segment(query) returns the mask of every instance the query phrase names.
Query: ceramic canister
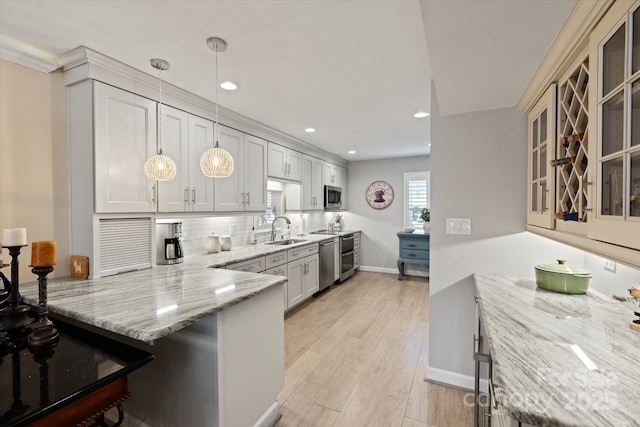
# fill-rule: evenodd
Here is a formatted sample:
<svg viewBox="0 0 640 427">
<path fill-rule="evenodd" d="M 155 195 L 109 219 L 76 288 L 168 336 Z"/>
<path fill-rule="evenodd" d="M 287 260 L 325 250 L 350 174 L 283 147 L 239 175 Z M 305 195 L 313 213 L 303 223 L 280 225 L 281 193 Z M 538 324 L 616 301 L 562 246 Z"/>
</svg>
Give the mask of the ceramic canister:
<svg viewBox="0 0 640 427">
<path fill-rule="evenodd" d="M 231 238 L 229 235 L 223 235 L 221 236 L 220 237 L 220 246 L 222 251 L 228 251 L 230 250 L 232 245 Z"/>
<path fill-rule="evenodd" d="M 213 233 L 211 235 L 207 236 L 207 252 L 210 253 L 217 253 L 221 250 L 221 245 L 219 237 Z"/>
</svg>

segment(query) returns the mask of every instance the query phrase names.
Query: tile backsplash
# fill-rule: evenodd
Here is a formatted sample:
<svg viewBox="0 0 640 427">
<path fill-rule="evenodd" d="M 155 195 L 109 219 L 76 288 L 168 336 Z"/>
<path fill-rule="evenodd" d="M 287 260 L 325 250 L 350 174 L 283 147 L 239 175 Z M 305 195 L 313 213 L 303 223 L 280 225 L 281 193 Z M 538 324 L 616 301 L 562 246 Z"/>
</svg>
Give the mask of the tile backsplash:
<svg viewBox="0 0 640 427">
<path fill-rule="evenodd" d="M 218 235 L 231 235 L 232 246 L 239 246 L 248 245 L 252 229 L 255 227 L 258 244 L 270 240 L 271 224 L 267 224 L 263 215 L 237 215 L 239 216 L 215 217 L 192 217 L 182 218 L 183 242 L 183 252 L 188 256 L 206 251 L 206 237 L 213 232 Z M 334 212 L 315 212 L 300 214 L 284 214 L 291 222 L 291 235 L 295 236 L 299 234 L 326 228 L 328 223 L 334 220 Z M 279 220 L 276 225 L 278 230 L 284 225 L 284 221 Z M 345 222 L 347 215 L 343 211 Z"/>
</svg>

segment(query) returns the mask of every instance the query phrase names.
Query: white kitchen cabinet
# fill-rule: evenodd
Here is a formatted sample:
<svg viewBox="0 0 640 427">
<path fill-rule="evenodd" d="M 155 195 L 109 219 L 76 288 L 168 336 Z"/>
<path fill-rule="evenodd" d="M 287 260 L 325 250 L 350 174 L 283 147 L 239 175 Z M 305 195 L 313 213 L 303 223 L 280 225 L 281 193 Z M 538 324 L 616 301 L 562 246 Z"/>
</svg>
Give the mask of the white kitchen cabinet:
<svg viewBox="0 0 640 427">
<path fill-rule="evenodd" d="M 302 178 L 302 153 L 299 152 L 274 143 L 269 142 L 268 147 L 268 176 L 275 178 L 279 178 L 300 181 Z"/>
<path fill-rule="evenodd" d="M 287 290 L 287 309 L 291 308 L 310 297 L 319 290 L 319 265 L 318 244 L 312 244 L 288 250 L 288 254 L 287 275 L 288 279 Z"/>
<path fill-rule="evenodd" d="M 527 217 L 527 223 L 533 225 L 546 228 L 554 228 L 554 210 L 552 192 L 554 185 L 554 172 L 549 162 L 555 157 L 556 147 L 556 85 L 554 82 L 536 104 L 528 115 L 528 156 Z"/>
<path fill-rule="evenodd" d="M 589 107 L 592 111 L 591 115 L 600 119 L 589 121 L 589 133 L 596 138 L 594 161 L 589 161 L 589 176 L 595 179 L 595 211 L 591 215 L 587 232 L 589 238 L 640 250 L 640 169 L 640 64 L 640 2 L 619 2 L 615 3 L 591 34 L 589 67 L 592 80 L 596 82 L 589 94 Z"/>
<path fill-rule="evenodd" d="M 200 169 L 200 157 L 207 149 L 213 147 L 214 141 L 214 126 L 213 122 L 187 113 L 177 109 L 163 105 L 161 109 L 161 132 L 163 152 L 175 161 L 177 168 L 176 177 L 171 181 L 158 183 L 158 212 L 214 211 L 213 195 L 214 197 L 213 180 L 205 176 Z"/>
<path fill-rule="evenodd" d="M 220 136 L 219 140 L 220 146 L 229 151 L 234 160 L 234 172 L 227 178 L 215 179 L 215 211 L 257 211 L 266 210 L 266 201 L 267 181 L 266 177 L 267 161 L 267 142 L 261 139 L 224 126 L 220 124 Z"/>
<path fill-rule="evenodd" d="M 283 249 L 283 251 L 272 254 L 266 256 L 266 263 L 267 269 L 264 274 L 272 275 L 287 276 L 288 272 L 287 261 L 287 251 Z M 288 307 L 288 296 L 287 283 L 283 287 L 283 311 L 286 311 Z"/>
<path fill-rule="evenodd" d="M 306 211 L 319 210 L 323 210 L 324 206 L 323 195 L 323 178 L 324 162 L 317 158 L 305 155 L 302 160 L 302 209 Z"/>
<path fill-rule="evenodd" d="M 155 212 L 156 208 L 154 182 L 148 179 L 144 171 L 144 166 L 147 159 L 156 153 L 156 102 L 117 88 L 94 81 L 93 100 L 94 104 L 95 196 L 95 213 L 142 213 Z"/>
</svg>

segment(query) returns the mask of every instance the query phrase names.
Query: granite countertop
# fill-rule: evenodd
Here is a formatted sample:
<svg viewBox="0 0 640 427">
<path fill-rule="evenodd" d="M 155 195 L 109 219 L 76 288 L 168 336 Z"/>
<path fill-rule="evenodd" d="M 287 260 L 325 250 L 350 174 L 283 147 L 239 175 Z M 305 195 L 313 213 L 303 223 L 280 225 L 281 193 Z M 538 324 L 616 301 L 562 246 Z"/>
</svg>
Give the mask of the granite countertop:
<svg viewBox="0 0 640 427">
<path fill-rule="evenodd" d="M 50 279 L 48 287 L 48 308 L 50 312 L 140 341 L 149 342 L 163 337 L 192 324 L 201 319 L 247 299 L 268 288 L 286 282 L 286 277 L 241 272 L 222 269 L 230 264 L 322 241 L 353 232 L 345 231 L 335 235 L 311 234 L 296 237 L 306 241 L 284 246 L 264 244 L 232 247 L 231 251 L 225 251 L 214 254 L 202 253 L 186 257 L 182 264 L 157 266 L 153 268 L 91 280 L 81 280 L 68 277 Z M 21 298 L 27 303 L 36 306 L 38 302 L 37 281 L 20 285 Z M 233 284 L 235 288 L 219 292 Z"/>
<path fill-rule="evenodd" d="M 534 280 L 492 275 L 475 274 L 474 278 L 477 298 L 493 362 L 495 384 L 494 392 L 498 401 L 511 418 L 534 425 L 573 426 L 596 425 L 637 426 L 640 419 L 640 335 L 628 328 L 633 316 L 633 308 L 592 290 L 585 295 L 566 295 L 547 291 L 537 288 Z"/>
</svg>

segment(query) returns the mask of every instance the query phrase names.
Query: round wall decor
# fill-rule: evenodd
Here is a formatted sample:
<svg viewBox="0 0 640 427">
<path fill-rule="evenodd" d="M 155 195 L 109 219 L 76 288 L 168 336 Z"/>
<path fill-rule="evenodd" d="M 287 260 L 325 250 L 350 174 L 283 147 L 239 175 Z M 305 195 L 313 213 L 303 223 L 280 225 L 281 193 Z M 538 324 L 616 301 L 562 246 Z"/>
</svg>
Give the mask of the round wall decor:
<svg viewBox="0 0 640 427">
<path fill-rule="evenodd" d="M 375 181 L 368 186 L 365 196 L 368 203 L 372 208 L 377 209 L 383 209 L 389 206 L 392 202 L 394 197 L 394 193 L 393 189 L 387 182 L 383 181 Z"/>
</svg>

